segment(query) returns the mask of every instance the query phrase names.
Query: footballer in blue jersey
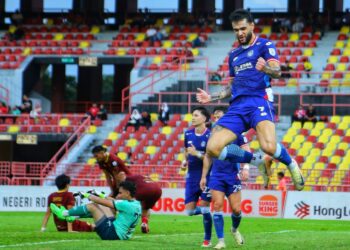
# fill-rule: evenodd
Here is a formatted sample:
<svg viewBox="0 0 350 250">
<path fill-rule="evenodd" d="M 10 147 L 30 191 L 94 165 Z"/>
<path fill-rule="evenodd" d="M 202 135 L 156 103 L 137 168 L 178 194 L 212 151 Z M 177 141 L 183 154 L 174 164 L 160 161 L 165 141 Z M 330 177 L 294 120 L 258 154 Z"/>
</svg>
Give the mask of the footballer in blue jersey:
<svg viewBox="0 0 350 250">
<path fill-rule="evenodd" d="M 206 176 L 210 168 L 210 177 L 208 185 L 212 194 L 213 210 L 213 219 L 215 230 L 218 238 L 218 242 L 214 249 L 222 249 L 226 247 L 224 239 L 224 226 L 223 211 L 224 197 L 228 197 L 229 204 L 232 210 L 231 218 L 232 222 L 231 232 L 238 245 L 244 244 L 244 240 L 238 229 L 241 219 L 241 180 L 247 180 L 249 176 L 249 165 L 245 163 L 243 170 L 240 170 L 240 163 L 234 163 L 213 158 L 212 159 L 206 155 L 203 161 L 203 168 L 202 177 L 200 182 L 201 188 L 205 189 L 206 183 Z M 240 134 L 237 139 L 233 143 L 249 151 L 250 151 L 246 138 Z M 225 110 L 222 106 L 214 109 L 214 116 L 215 124 L 224 114 Z"/>
<path fill-rule="evenodd" d="M 238 138 L 236 137 L 251 128 L 255 129 L 257 133 L 257 137 L 262 150 L 267 154 L 285 164 L 291 173 L 294 185 L 298 191 L 304 189 L 304 179 L 296 161 L 292 159 L 282 144 L 276 142 L 276 136 L 274 120 L 274 112 L 271 87 L 269 82 L 270 78 L 279 78 L 281 74 L 281 70 L 276 48 L 272 42 L 266 39 L 260 38 L 254 34 L 254 20 L 249 11 L 241 9 L 239 9 L 230 14 L 230 18 L 235 35 L 240 46 L 231 52 L 228 61 L 232 82 L 221 91 L 217 93 L 209 94 L 202 89 L 198 89 L 197 98 L 198 102 L 203 103 L 222 99 L 231 96 L 230 106 L 227 112 L 217 123 L 208 142 L 206 153 L 211 157 L 233 162 L 250 163 L 259 167 L 267 180 L 267 171 L 262 154 L 253 154 L 242 149 L 238 145 L 230 144 Z"/>
<path fill-rule="evenodd" d="M 182 165 L 182 169 L 187 168 L 185 191 L 185 207 L 187 214 L 191 216 L 201 214 L 203 215 L 203 222 L 205 235 L 204 236 L 203 247 L 211 247 L 211 242 L 212 218 L 211 219 L 210 207 L 211 195 L 208 188 L 202 191 L 200 187 L 200 181 L 202 176 L 203 160 L 207 144 L 210 135 L 210 131 L 206 126 L 206 122 L 210 121 L 210 113 L 203 107 L 196 107 L 192 113 L 192 129 L 186 130 L 184 136 L 185 155 L 186 161 L 185 159 Z M 199 206 L 196 205 L 200 197 L 201 198 Z"/>
</svg>

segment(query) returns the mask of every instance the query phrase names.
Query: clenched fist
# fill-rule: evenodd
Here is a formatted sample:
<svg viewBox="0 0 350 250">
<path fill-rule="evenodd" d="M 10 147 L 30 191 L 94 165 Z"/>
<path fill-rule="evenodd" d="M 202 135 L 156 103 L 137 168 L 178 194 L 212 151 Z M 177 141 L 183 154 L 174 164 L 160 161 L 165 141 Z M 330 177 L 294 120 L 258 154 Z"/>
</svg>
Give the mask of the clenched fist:
<svg viewBox="0 0 350 250">
<path fill-rule="evenodd" d="M 266 63 L 266 61 L 261 57 L 260 57 L 257 62 L 256 67 L 257 70 L 259 71 L 263 71 L 265 67 Z"/>
</svg>

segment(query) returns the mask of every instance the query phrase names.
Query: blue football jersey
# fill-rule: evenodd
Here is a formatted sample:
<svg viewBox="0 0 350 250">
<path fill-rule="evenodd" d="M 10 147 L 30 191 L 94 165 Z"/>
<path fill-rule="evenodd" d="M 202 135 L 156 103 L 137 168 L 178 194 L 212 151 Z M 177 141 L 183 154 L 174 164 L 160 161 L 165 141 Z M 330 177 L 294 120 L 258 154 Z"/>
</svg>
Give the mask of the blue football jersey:
<svg viewBox="0 0 350 250">
<path fill-rule="evenodd" d="M 213 158 L 212 169 L 211 167 L 211 172 L 210 176 L 231 176 L 239 172 L 240 168 L 240 163 L 232 163 L 228 161 L 219 160 L 215 158 Z M 240 135 L 239 135 L 237 139 L 233 142 L 232 143 L 237 145 L 240 146 L 241 146 L 247 143 L 247 139 L 244 136 Z"/>
<path fill-rule="evenodd" d="M 272 101 L 272 93 L 270 88 L 270 77 L 263 72 L 257 70 L 255 67 L 259 58 L 262 57 L 268 62 L 272 60 L 279 61 L 279 59 L 276 48 L 272 42 L 263 38 L 257 37 L 251 45 L 244 46 L 240 46 L 230 52 L 228 64 L 229 64 L 230 76 L 234 78 L 232 86 L 232 100 L 233 100 L 240 96 L 256 96 L 263 97 Z"/>
<path fill-rule="evenodd" d="M 206 150 L 207 143 L 210 135 L 210 131 L 208 128 L 201 134 L 196 134 L 194 128 L 186 131 L 185 132 L 184 141 L 184 145 L 186 149 L 192 145 L 196 148 L 196 150 L 204 154 Z M 203 165 L 203 161 L 197 157 L 196 156 L 188 155 L 188 172 L 186 177 L 186 181 L 195 182 L 199 182 L 201 178 L 202 171 Z"/>
</svg>

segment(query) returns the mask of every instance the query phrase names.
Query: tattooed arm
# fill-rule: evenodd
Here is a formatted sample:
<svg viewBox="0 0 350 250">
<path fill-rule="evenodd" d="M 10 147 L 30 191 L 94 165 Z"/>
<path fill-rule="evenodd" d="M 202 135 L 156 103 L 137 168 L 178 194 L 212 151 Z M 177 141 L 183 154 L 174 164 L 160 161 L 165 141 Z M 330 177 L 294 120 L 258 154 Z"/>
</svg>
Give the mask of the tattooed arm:
<svg viewBox="0 0 350 250">
<path fill-rule="evenodd" d="M 266 61 L 262 58 L 260 57 L 256 65 L 256 69 L 260 71 L 262 71 L 268 75 L 272 78 L 277 78 L 281 77 L 281 71 L 280 64 L 276 61 L 269 61 L 267 65 Z"/>
<path fill-rule="evenodd" d="M 218 92 L 213 93 L 211 94 L 199 88 L 196 90 L 200 91 L 196 94 L 196 96 L 198 102 L 203 104 L 208 103 L 212 101 L 215 101 L 223 99 L 227 97 L 231 96 L 231 84 L 227 84 L 223 89 Z"/>
</svg>

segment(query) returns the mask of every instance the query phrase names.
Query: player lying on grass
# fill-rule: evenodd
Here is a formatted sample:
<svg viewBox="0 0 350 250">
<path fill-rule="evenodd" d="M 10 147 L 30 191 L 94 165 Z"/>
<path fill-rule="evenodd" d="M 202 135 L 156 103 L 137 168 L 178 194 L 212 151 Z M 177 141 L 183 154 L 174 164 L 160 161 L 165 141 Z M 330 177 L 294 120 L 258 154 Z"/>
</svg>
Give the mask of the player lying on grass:
<svg viewBox="0 0 350 250">
<path fill-rule="evenodd" d="M 46 231 L 47 224 L 50 217 L 51 216 L 50 203 L 52 203 L 59 207 L 63 206 L 69 209 L 75 206 L 75 198 L 73 197 L 73 193 L 69 192 L 70 177 L 63 174 L 56 177 L 55 181 L 58 191 L 53 193 L 48 196 L 48 207 L 43 219 L 41 230 L 42 232 Z M 75 220 L 73 223 L 58 219 L 56 215 L 53 215 L 55 226 L 56 224 L 57 231 L 80 232 L 90 232 L 94 230 L 94 225 L 88 223 L 84 221 Z"/>
<path fill-rule="evenodd" d="M 201 189 L 204 190 L 208 184 L 212 197 L 213 207 L 214 211 L 213 216 L 214 225 L 219 242 L 217 244 L 213 249 L 222 249 L 226 247 L 224 239 L 224 226 L 223 211 L 224 197 L 227 196 L 232 212 L 231 216 L 232 222 L 231 232 L 238 245 L 244 245 L 244 240 L 238 229 L 241 219 L 241 180 L 247 180 L 249 176 L 249 165 L 245 164 L 243 170 L 240 172 L 240 164 L 216 159 L 212 159 L 206 154 L 203 161 L 203 169 L 200 184 Z M 250 151 L 247 141 L 241 134 L 233 143 L 239 146 L 245 150 Z M 222 116 L 224 115 L 225 109 L 223 108 L 216 108 L 214 111 L 214 115 L 215 123 Z M 209 183 L 207 183 L 207 176 L 210 170 L 210 176 Z"/>
<path fill-rule="evenodd" d="M 134 183 L 126 181 L 119 184 L 119 192 L 116 199 L 109 197 L 105 198 L 101 198 L 92 194 L 83 192 L 79 192 L 80 198 L 86 198 L 93 202 L 86 205 L 75 207 L 67 211 L 64 207 L 59 207 L 52 203 L 50 205 L 51 210 L 60 220 L 73 220 L 77 217 L 85 217 L 92 216 L 96 226 L 95 230 L 102 240 L 125 240 L 130 239 L 141 216 L 141 206 L 139 201 L 135 200 L 136 187 Z"/>
<path fill-rule="evenodd" d="M 97 146 L 93 148 L 92 152 L 97 161 L 99 165 L 100 169 L 102 169 L 106 177 L 107 182 L 111 190 L 111 195 L 114 196 L 116 195 L 118 191 L 119 183 L 126 180 L 133 182 L 136 186 L 136 191 L 135 198 L 141 202 L 142 208 L 142 219 L 141 230 L 144 234 L 149 232 L 149 226 L 150 210 L 160 198 L 162 194 L 162 191 L 160 187 L 157 183 L 146 180 L 146 178 L 140 175 L 133 175 L 128 168 L 121 159 L 114 155 L 107 152 L 105 147 L 101 146 Z"/>
</svg>

